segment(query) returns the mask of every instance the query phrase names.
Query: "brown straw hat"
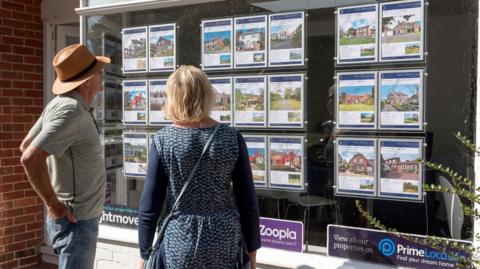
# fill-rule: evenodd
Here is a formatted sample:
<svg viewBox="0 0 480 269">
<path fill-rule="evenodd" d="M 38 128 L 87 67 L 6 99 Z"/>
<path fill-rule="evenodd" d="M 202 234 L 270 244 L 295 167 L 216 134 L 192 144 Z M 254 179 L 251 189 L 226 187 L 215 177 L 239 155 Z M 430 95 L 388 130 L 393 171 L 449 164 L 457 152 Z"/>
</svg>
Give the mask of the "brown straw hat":
<svg viewBox="0 0 480 269">
<path fill-rule="evenodd" d="M 105 65 L 110 63 L 110 58 L 102 56 L 94 56 L 83 44 L 75 44 L 67 47 L 58 52 L 53 61 L 53 65 L 57 74 L 57 78 L 53 84 L 52 92 L 57 95 L 65 93 L 70 91 L 82 84 L 95 75 L 98 71 L 103 69 Z"/>
</svg>

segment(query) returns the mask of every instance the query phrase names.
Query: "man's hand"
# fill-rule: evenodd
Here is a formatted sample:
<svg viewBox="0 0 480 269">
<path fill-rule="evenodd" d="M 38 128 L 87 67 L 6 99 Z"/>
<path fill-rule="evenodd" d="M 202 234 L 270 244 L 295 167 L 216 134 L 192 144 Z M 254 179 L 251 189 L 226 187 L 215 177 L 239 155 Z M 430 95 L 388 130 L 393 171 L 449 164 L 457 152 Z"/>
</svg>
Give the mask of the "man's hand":
<svg viewBox="0 0 480 269">
<path fill-rule="evenodd" d="M 61 219 L 65 217 L 72 223 L 77 223 L 77 220 L 73 213 L 72 213 L 68 207 L 59 201 L 53 205 L 47 205 L 47 213 L 50 218 L 57 219 Z"/>
<path fill-rule="evenodd" d="M 139 269 L 143 269 L 144 267 L 145 260 L 143 259 L 140 260 Z"/>
</svg>

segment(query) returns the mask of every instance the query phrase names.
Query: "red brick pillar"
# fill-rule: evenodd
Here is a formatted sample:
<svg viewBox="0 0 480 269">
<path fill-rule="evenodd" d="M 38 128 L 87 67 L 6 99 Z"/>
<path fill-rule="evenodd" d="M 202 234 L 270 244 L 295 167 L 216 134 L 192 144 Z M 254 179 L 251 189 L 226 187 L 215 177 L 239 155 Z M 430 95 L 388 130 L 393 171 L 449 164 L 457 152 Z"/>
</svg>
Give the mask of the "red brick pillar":
<svg viewBox="0 0 480 269">
<path fill-rule="evenodd" d="M 17 268 L 29 268 L 39 262 L 39 248 L 43 240 L 43 223 L 44 213 L 41 201 L 31 187 L 19 160 L 21 155 L 19 147 L 22 140 L 41 113 L 43 105 L 43 32 L 41 17 L 40 0 L 0 0 L 0 269 Z"/>
</svg>

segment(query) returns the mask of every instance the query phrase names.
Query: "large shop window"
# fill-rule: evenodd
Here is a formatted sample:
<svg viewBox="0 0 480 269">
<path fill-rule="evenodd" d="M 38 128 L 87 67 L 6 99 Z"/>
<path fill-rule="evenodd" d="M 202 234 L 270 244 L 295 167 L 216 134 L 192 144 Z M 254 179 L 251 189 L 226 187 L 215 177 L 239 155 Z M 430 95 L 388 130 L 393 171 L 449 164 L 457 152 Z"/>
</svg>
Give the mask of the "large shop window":
<svg viewBox="0 0 480 269">
<path fill-rule="evenodd" d="M 108 176 L 106 214 L 123 217 L 104 218 L 103 225 L 120 225 L 135 228 L 126 216 L 135 216 L 144 181 L 150 136 L 169 122 L 162 112 L 165 96 L 165 82 L 171 72 L 184 63 L 204 68 L 217 92 L 216 104 L 211 117 L 238 127 L 246 138 L 262 217 L 298 221 L 304 225 L 304 251 L 325 252 L 327 225 L 332 224 L 360 227 L 370 227 L 355 208 L 355 200 L 360 200 L 366 209 L 384 223 L 402 232 L 472 240 L 473 219 L 451 217 L 451 202 L 440 194 L 424 193 L 421 184 L 445 182 L 444 177 L 419 165 L 415 160 L 421 158 L 444 164 L 467 176 L 473 177 L 473 157 L 454 138 L 455 132 L 474 138 L 475 102 L 477 0 L 432 0 L 402 11 L 395 10 L 395 2 L 359 1 L 254 1 L 231 0 L 186 6 L 86 17 L 84 38 L 88 47 L 98 54 L 110 56 L 113 63 L 105 70 L 104 90 L 97 98 L 96 116 L 102 127 Z"/>
</svg>

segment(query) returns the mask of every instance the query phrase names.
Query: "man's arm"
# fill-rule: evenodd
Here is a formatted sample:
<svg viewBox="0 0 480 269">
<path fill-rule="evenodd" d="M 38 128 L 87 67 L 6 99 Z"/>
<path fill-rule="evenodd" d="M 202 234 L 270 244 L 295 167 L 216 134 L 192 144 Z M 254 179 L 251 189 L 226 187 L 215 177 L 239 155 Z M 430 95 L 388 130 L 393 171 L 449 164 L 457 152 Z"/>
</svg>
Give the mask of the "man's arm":
<svg viewBox="0 0 480 269">
<path fill-rule="evenodd" d="M 21 157 L 21 162 L 24 167 L 30 182 L 33 188 L 46 204 L 49 216 L 56 219 L 67 217 L 70 222 L 76 223 L 77 221 L 75 217 L 68 207 L 58 200 L 50 182 L 46 161 L 49 154 L 31 144 L 32 139 L 27 137 L 22 143 L 21 149 L 22 151 L 22 146 L 26 146 Z"/>
</svg>

